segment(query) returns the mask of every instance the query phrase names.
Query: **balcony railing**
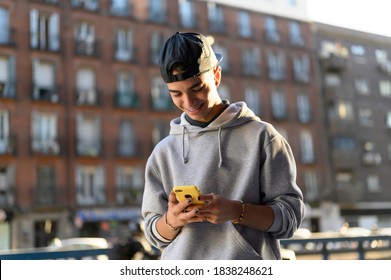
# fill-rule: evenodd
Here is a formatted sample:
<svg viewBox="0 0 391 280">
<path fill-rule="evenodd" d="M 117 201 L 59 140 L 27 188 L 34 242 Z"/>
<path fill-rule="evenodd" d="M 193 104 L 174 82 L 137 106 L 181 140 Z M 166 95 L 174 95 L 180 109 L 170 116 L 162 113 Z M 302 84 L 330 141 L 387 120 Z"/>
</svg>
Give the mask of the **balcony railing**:
<svg viewBox="0 0 391 280">
<path fill-rule="evenodd" d="M 140 108 L 140 99 L 139 95 L 133 92 L 127 91 L 116 91 L 114 95 L 114 103 L 116 107 L 121 108 Z"/>
<path fill-rule="evenodd" d="M 16 89 L 15 87 L 16 83 L 7 81 L 0 81 L 0 98 L 9 99 L 15 99 L 16 95 Z"/>
<path fill-rule="evenodd" d="M 77 149 L 76 152 L 78 156 L 95 157 L 99 157 L 103 155 L 103 141 L 99 140 L 92 141 L 81 138 L 77 138 L 79 139 L 76 139 L 77 145 L 76 144 Z"/>
<path fill-rule="evenodd" d="M 325 70 L 335 72 L 339 72 L 344 71 L 347 65 L 347 57 L 334 53 L 328 53 L 328 56 L 322 57 L 322 63 Z"/>
<path fill-rule="evenodd" d="M 31 201 L 33 206 L 63 206 L 67 205 L 68 201 L 68 195 L 69 193 L 67 189 L 63 187 L 55 186 L 57 185 L 45 186 L 41 186 L 40 185 L 33 187 L 31 190 L 32 199 Z"/>
<path fill-rule="evenodd" d="M 9 135 L 0 139 L 0 156 L 3 155 L 16 155 L 16 150 L 17 144 L 16 146 L 17 141 L 15 140 L 17 140 L 15 135 Z"/>
<path fill-rule="evenodd" d="M 96 106 L 100 104 L 101 104 L 100 99 L 101 96 L 100 91 L 94 88 L 89 88 L 91 89 L 76 89 L 76 103 L 77 105 L 86 106 Z"/>
<path fill-rule="evenodd" d="M 61 147 L 62 149 L 60 142 L 58 138 L 51 138 L 33 137 L 31 143 L 31 147 L 32 153 L 36 154 L 47 155 L 60 155 L 61 153 Z"/>
<path fill-rule="evenodd" d="M 95 57 L 99 57 L 100 55 L 100 43 L 96 41 L 90 41 L 92 42 L 85 40 L 76 40 L 75 43 L 75 54 L 78 55 Z"/>
<path fill-rule="evenodd" d="M 15 47 L 16 45 L 16 34 L 15 29 L 11 28 L 7 34 L 6 32 L 6 35 L 0 37 L 0 45 L 7 46 Z"/>
<path fill-rule="evenodd" d="M 60 99 L 60 96 L 58 92 L 58 88 L 56 87 L 46 87 L 35 84 L 34 84 L 32 88 L 32 99 L 35 101 L 41 101 L 55 103 L 59 103 Z"/>
<path fill-rule="evenodd" d="M 76 195 L 76 200 L 79 205 L 101 205 L 105 203 L 106 201 L 106 191 L 104 187 L 97 184 L 92 186 L 87 186 L 77 185 L 76 190 L 77 190 Z M 89 191 L 86 190 L 89 189 Z"/>
<path fill-rule="evenodd" d="M 9 185 L 5 186 L 0 186 L 0 209 L 5 208 L 13 207 L 15 202 L 15 187 L 12 185 Z"/>
</svg>

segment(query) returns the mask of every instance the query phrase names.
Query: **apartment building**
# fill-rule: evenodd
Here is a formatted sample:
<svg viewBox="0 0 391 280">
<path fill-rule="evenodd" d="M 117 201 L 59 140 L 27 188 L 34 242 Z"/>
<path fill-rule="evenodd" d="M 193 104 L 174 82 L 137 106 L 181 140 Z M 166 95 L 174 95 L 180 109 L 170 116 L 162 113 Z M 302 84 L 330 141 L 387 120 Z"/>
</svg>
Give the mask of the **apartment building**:
<svg viewBox="0 0 391 280">
<path fill-rule="evenodd" d="M 390 170 L 391 164 L 391 38 L 313 22 L 313 28 L 318 55 L 320 76 L 327 132 L 327 138 L 331 171 L 332 200 L 338 206 L 341 218 L 352 226 L 360 226 L 370 228 L 374 226 L 383 227 L 389 227 L 391 223 L 391 190 L 390 186 L 391 176 Z"/>
<path fill-rule="evenodd" d="M 316 74 L 317 65 L 311 29 L 308 22 L 219 3 L 214 1 L 156 0 L 131 1 L 125 0 L 29 0 L 0 0 L 0 205 L 3 215 L 0 231 L 2 238 L 1 248 L 21 248 L 46 246 L 53 237 L 90 236 L 102 236 L 111 239 L 129 235 L 135 223 L 139 221 L 144 179 L 144 165 L 155 144 L 168 134 L 170 120 L 180 113 L 173 106 L 165 85 L 160 77 L 157 59 L 163 41 L 175 31 L 197 31 L 207 35 L 214 41 L 213 48 L 225 56 L 222 62 L 223 76 L 219 94 L 231 101 L 245 100 L 253 111 L 263 119 L 272 123 L 289 140 L 297 161 L 299 184 L 311 209 L 317 209 L 329 192 L 320 99 Z M 320 216 L 314 211 L 308 215 L 307 225 L 318 229 Z"/>
</svg>

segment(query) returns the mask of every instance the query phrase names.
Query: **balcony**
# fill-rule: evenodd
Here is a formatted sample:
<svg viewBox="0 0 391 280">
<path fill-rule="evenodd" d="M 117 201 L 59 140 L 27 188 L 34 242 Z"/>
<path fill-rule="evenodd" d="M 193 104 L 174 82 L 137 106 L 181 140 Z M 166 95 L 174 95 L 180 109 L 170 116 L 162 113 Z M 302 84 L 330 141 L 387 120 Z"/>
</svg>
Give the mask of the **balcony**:
<svg viewBox="0 0 391 280">
<path fill-rule="evenodd" d="M 39 185 L 31 188 L 31 202 L 32 206 L 51 206 L 49 207 L 58 206 L 66 206 L 68 203 L 68 191 L 64 187 L 60 187 L 53 185 L 47 186 Z"/>
<path fill-rule="evenodd" d="M 164 98 L 156 99 L 152 98 L 151 101 L 151 108 L 157 111 L 173 111 L 175 107 L 171 99 L 172 98 Z"/>
<path fill-rule="evenodd" d="M 99 57 L 100 55 L 100 43 L 96 41 L 88 40 L 76 40 L 75 45 L 75 54 L 78 55 L 82 56 Z"/>
<path fill-rule="evenodd" d="M 98 0 L 72 0 L 72 8 L 77 9 L 79 9 L 93 12 L 97 12 L 99 9 L 99 4 Z"/>
<path fill-rule="evenodd" d="M 51 138 L 33 137 L 31 144 L 32 153 L 34 154 L 47 155 L 60 155 L 61 151 L 61 146 L 58 139 L 54 138 L 50 139 Z"/>
<path fill-rule="evenodd" d="M 141 150 L 142 143 L 139 141 L 134 140 L 130 139 L 124 140 L 126 139 L 121 139 L 123 140 L 117 140 L 116 143 L 116 151 L 117 157 L 122 158 L 139 158 L 143 155 Z"/>
<path fill-rule="evenodd" d="M 110 11 L 111 15 L 122 17 L 129 17 L 131 16 L 132 6 L 129 2 L 125 2 L 125 5 L 115 5 L 115 3 L 113 0 L 112 3 L 110 7 Z"/>
<path fill-rule="evenodd" d="M 33 2 L 43 3 L 56 5 L 59 4 L 60 0 L 30 0 Z"/>
<path fill-rule="evenodd" d="M 78 205 L 85 206 L 101 205 L 105 204 L 106 200 L 106 193 L 104 187 L 100 185 L 96 184 L 94 185 L 77 185 L 76 188 L 76 200 Z"/>
<path fill-rule="evenodd" d="M 15 202 L 15 187 L 11 185 L 3 186 L 2 184 L 0 187 L 0 209 L 9 208 L 13 207 Z"/>
<path fill-rule="evenodd" d="M 15 83 L 7 81 L 0 81 L 0 98 L 9 99 L 15 99 L 16 95 L 16 92 Z"/>
<path fill-rule="evenodd" d="M 341 72 L 345 70 L 347 66 L 347 57 L 336 53 L 328 53 L 322 56 L 321 54 L 321 60 L 323 67 L 326 71 L 335 72 Z"/>
<path fill-rule="evenodd" d="M 116 51 L 115 54 L 115 59 L 116 61 L 129 62 L 135 61 L 136 57 L 135 52 L 136 52 L 135 48 L 124 49 L 119 48 L 117 44 L 116 43 L 114 47 Z"/>
<path fill-rule="evenodd" d="M 385 61 L 378 62 L 378 67 L 381 72 L 388 75 L 391 75 L 391 62 L 387 60 L 383 60 Z"/>
<path fill-rule="evenodd" d="M 133 92 L 129 91 L 117 91 L 114 95 L 114 102 L 116 107 L 121 108 L 140 108 L 140 99 L 139 95 Z"/>
<path fill-rule="evenodd" d="M 103 141 L 99 140 L 95 140 L 79 138 L 75 140 L 77 141 L 76 145 L 77 149 L 76 152 L 78 156 L 91 157 L 99 157 L 103 155 Z"/>
<path fill-rule="evenodd" d="M 96 106 L 100 104 L 100 94 L 98 90 L 94 88 L 89 88 L 91 89 L 76 89 L 76 105 L 85 106 Z"/>
<path fill-rule="evenodd" d="M 14 135 L 8 135 L 6 136 L 2 136 L 4 137 L 0 138 L 0 156 L 5 155 L 10 155 L 15 156 L 16 154 L 16 136 Z"/>
<path fill-rule="evenodd" d="M 57 88 L 55 87 L 47 87 L 38 85 L 34 84 L 36 85 L 33 85 L 32 95 L 32 99 L 35 101 L 49 102 L 52 103 L 59 103 L 60 99 Z"/>
<path fill-rule="evenodd" d="M 143 193 L 142 188 L 138 188 L 134 186 L 117 186 L 116 189 L 116 200 L 119 205 L 136 206 L 140 207 L 142 200 L 142 195 Z"/>
<path fill-rule="evenodd" d="M 4 32 L 3 30 L 1 37 L 0 35 L 0 46 L 4 46 L 15 47 L 16 45 L 16 34 L 15 29 L 11 28 L 8 32 Z"/>
</svg>

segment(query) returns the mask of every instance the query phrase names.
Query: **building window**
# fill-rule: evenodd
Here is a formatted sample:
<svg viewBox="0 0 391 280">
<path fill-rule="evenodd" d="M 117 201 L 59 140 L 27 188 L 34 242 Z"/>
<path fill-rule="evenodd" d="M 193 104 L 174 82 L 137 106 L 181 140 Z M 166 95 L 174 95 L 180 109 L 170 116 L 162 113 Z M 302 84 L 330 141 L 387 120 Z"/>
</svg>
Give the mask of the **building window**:
<svg viewBox="0 0 391 280">
<path fill-rule="evenodd" d="M 95 77 L 95 73 L 92 69 L 88 68 L 82 68 L 77 71 L 76 80 L 76 103 L 79 105 L 96 105 L 98 101 L 98 93 L 96 87 Z"/>
<path fill-rule="evenodd" d="M 130 9 L 131 7 L 129 3 L 129 0 L 112 0 L 111 3 L 110 10 L 113 15 L 122 16 L 129 16 L 131 13 Z"/>
<path fill-rule="evenodd" d="M 10 165 L 2 166 L 4 165 L 0 166 L 0 205 L 2 205 L 2 207 L 10 207 L 14 206 L 15 194 L 14 190 L 15 184 L 15 170 L 14 166 Z"/>
<path fill-rule="evenodd" d="M 194 2 L 190 0 L 179 0 L 179 14 L 180 22 L 183 27 L 187 27 L 187 28 L 196 26 L 196 20 Z"/>
<path fill-rule="evenodd" d="M 75 178 L 76 184 L 76 200 L 79 205 L 89 205 L 104 204 L 106 199 L 105 188 L 105 176 L 103 167 L 97 166 L 76 166 L 76 174 Z"/>
<path fill-rule="evenodd" d="M 261 75 L 260 64 L 260 54 L 259 49 L 255 48 L 251 48 L 242 50 L 242 71 L 243 75 L 259 77 Z"/>
<path fill-rule="evenodd" d="M 75 27 L 75 50 L 76 54 L 80 55 L 93 56 L 98 54 L 97 45 L 95 37 L 95 27 L 92 25 L 86 22 L 79 22 Z"/>
<path fill-rule="evenodd" d="M 358 93 L 364 95 L 368 95 L 370 94 L 370 90 L 368 82 L 365 78 L 356 78 L 355 81 L 355 88 Z"/>
<path fill-rule="evenodd" d="M 11 57 L 1 56 L 0 54 L 0 98 L 15 98 L 16 93 L 15 84 L 16 70 L 16 66 L 15 57 Z"/>
<path fill-rule="evenodd" d="M 388 80 L 380 80 L 379 83 L 379 88 L 380 94 L 384 97 L 391 97 L 391 82 Z"/>
<path fill-rule="evenodd" d="M 309 96 L 306 94 L 299 94 L 297 97 L 297 104 L 298 116 L 298 120 L 302 123 L 309 123 L 311 118 L 311 111 L 310 107 Z"/>
<path fill-rule="evenodd" d="M 131 157 L 136 155 L 137 150 L 136 141 L 136 137 L 133 123 L 129 120 L 122 120 L 119 125 L 119 137 L 118 154 L 123 157 Z"/>
<path fill-rule="evenodd" d="M 295 80 L 296 82 L 305 83 L 309 83 L 310 81 L 310 63 L 308 55 L 304 55 L 301 57 L 294 56 L 293 59 L 293 67 Z"/>
<path fill-rule="evenodd" d="M 341 100 L 330 106 L 329 111 L 329 119 L 332 120 L 339 120 L 349 122 L 353 121 L 354 118 L 353 109 L 351 102 Z"/>
<path fill-rule="evenodd" d="M 169 123 L 164 122 L 160 121 L 156 121 L 158 122 L 155 122 L 153 127 L 152 136 L 153 146 L 155 146 L 163 139 L 167 136 L 169 135 Z"/>
<path fill-rule="evenodd" d="M 371 127 L 374 125 L 373 114 L 372 115 L 372 110 L 368 108 L 360 108 L 358 112 L 359 114 L 359 121 L 362 126 Z"/>
<path fill-rule="evenodd" d="M 219 64 L 222 68 L 224 72 L 228 72 L 230 71 L 230 67 L 229 58 L 230 60 L 228 53 L 227 48 L 216 42 L 213 45 L 213 50 L 217 53 L 221 54 L 223 57 Z"/>
<path fill-rule="evenodd" d="M 276 81 L 280 81 L 285 79 L 286 75 L 285 62 L 285 54 L 282 52 L 275 54 L 272 52 L 268 52 L 267 55 L 268 66 L 269 72 L 269 79 Z"/>
<path fill-rule="evenodd" d="M 35 202 L 42 205 L 51 205 L 60 202 L 56 200 L 56 192 L 55 185 L 56 187 L 55 173 L 55 169 L 51 166 L 46 165 L 44 166 L 37 166 L 37 185 L 35 191 Z"/>
<path fill-rule="evenodd" d="M 152 107 L 154 110 L 163 111 L 167 111 L 171 110 L 174 106 L 166 85 L 163 80 L 159 77 L 153 77 L 151 85 L 152 86 L 151 91 L 151 97 Z"/>
<path fill-rule="evenodd" d="M 10 135 L 10 133 L 9 112 L 6 110 L 0 109 L 0 155 L 5 154 L 12 152 L 13 147 L 13 143 L 11 142 Z"/>
<path fill-rule="evenodd" d="M 325 85 L 328 87 L 332 87 L 336 88 L 340 87 L 342 83 L 341 80 L 341 76 L 337 74 L 335 74 L 327 73 L 324 78 Z"/>
<path fill-rule="evenodd" d="M 149 0 L 149 20 L 155 22 L 164 22 L 166 19 L 166 1 L 164 0 Z"/>
<path fill-rule="evenodd" d="M 363 46 L 359 45 L 352 45 L 351 48 L 351 53 L 355 56 L 365 56 L 365 48 Z"/>
<path fill-rule="evenodd" d="M 273 91 L 272 94 L 272 100 L 271 98 L 272 104 L 272 113 L 274 118 L 279 120 L 288 118 L 287 117 L 287 111 L 285 95 L 283 92 L 277 91 Z"/>
<path fill-rule="evenodd" d="M 100 118 L 98 117 L 83 114 L 79 113 L 76 117 L 76 127 L 77 147 L 76 145 L 77 150 L 77 154 L 81 156 L 90 156 L 94 157 L 98 156 L 102 154 L 102 143 L 101 139 Z"/>
<path fill-rule="evenodd" d="M 301 32 L 300 25 L 298 22 L 294 21 L 290 21 L 289 23 L 289 27 L 290 41 L 293 46 L 298 46 L 300 47 L 305 45 L 304 39 L 302 37 Z"/>
<path fill-rule="evenodd" d="M 79 8 L 91 11 L 97 11 L 99 8 L 99 0 L 72 0 L 72 7 L 77 8 Z"/>
<path fill-rule="evenodd" d="M 161 49 L 161 45 L 162 47 L 164 44 L 164 35 L 158 32 L 154 32 L 151 34 L 150 43 L 150 59 L 151 63 L 156 64 L 158 64 L 159 57 Z"/>
<path fill-rule="evenodd" d="M 116 35 L 116 49 L 115 56 L 117 60 L 122 61 L 130 61 L 132 60 L 134 55 L 133 52 L 134 49 L 133 44 L 134 44 L 133 39 L 133 31 L 130 29 L 128 29 L 121 28 L 117 30 Z"/>
<path fill-rule="evenodd" d="M 303 175 L 304 179 L 305 195 L 308 201 L 313 201 L 322 197 L 321 196 L 319 188 L 319 181 L 317 172 L 313 171 L 304 171 Z"/>
<path fill-rule="evenodd" d="M 367 188 L 368 192 L 374 193 L 378 193 L 382 192 L 382 188 L 380 184 L 380 181 L 378 175 L 371 174 L 373 175 L 368 175 L 367 180 Z"/>
<path fill-rule="evenodd" d="M 9 14 L 8 9 L 4 8 L 5 7 L 0 7 L 0 45 L 4 44 L 8 44 L 10 41 L 10 35 L 9 18 Z"/>
<path fill-rule="evenodd" d="M 55 103 L 59 102 L 59 95 L 56 88 L 56 81 L 55 66 L 53 63 L 45 61 L 41 61 L 37 59 L 33 59 L 33 90 L 32 94 L 33 100 L 42 101 L 47 101 Z"/>
<path fill-rule="evenodd" d="M 260 93 L 258 89 L 253 87 L 246 87 L 245 90 L 245 100 L 250 109 L 254 112 L 255 115 L 260 116 L 261 112 L 261 108 Z"/>
<path fill-rule="evenodd" d="M 338 151 L 344 152 L 349 151 L 355 151 L 356 149 L 356 141 L 354 138 L 345 136 L 334 136 L 332 140 L 332 146 L 333 150 Z"/>
<path fill-rule="evenodd" d="M 275 18 L 271 16 L 267 16 L 265 19 L 265 31 L 266 41 L 270 43 L 279 43 L 280 41 L 280 35 L 278 31 L 277 24 Z"/>
<path fill-rule="evenodd" d="M 306 131 L 302 131 L 300 134 L 301 154 L 301 158 L 303 163 L 306 164 L 314 162 L 315 158 L 314 151 L 312 134 L 310 132 Z"/>
<path fill-rule="evenodd" d="M 116 188 L 117 186 L 116 195 L 116 199 L 118 204 L 125 205 L 132 205 L 137 206 L 141 205 L 142 200 L 143 188 L 143 173 L 141 167 L 118 166 L 116 170 Z"/>
<path fill-rule="evenodd" d="M 207 6 L 208 12 L 208 16 L 209 28 L 212 32 L 223 33 L 226 31 L 226 26 L 224 18 L 224 12 L 223 7 L 213 2 L 208 1 Z"/>
<path fill-rule="evenodd" d="M 57 135 L 57 115 L 52 113 L 32 112 L 32 149 L 34 153 L 58 155 L 60 151 L 60 147 Z"/>
<path fill-rule="evenodd" d="M 138 96 L 135 91 L 134 78 L 133 74 L 128 72 L 122 71 L 118 73 L 117 74 L 117 84 L 116 88 L 117 88 L 115 96 L 115 102 L 116 106 L 124 108 L 136 108 L 140 106 L 140 101 Z"/>
<path fill-rule="evenodd" d="M 239 11 L 237 15 L 238 15 L 238 32 L 241 37 L 248 38 L 252 36 L 252 29 L 251 22 L 251 18 L 249 13 L 244 11 Z"/>
<path fill-rule="evenodd" d="M 391 111 L 387 112 L 386 117 L 386 121 L 385 119 L 386 123 L 386 127 L 387 129 L 391 129 Z"/>
<path fill-rule="evenodd" d="M 56 13 L 49 15 L 42 14 L 34 9 L 30 11 L 30 44 L 31 48 L 43 50 L 56 51 L 60 49 L 60 36 L 59 19 L 59 15 Z"/>
</svg>

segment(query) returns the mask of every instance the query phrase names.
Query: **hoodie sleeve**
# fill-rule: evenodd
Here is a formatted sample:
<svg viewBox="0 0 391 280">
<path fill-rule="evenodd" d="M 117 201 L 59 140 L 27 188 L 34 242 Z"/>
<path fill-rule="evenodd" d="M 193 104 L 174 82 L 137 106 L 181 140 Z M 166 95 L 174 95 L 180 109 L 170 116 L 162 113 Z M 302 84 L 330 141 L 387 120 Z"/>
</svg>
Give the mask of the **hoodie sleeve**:
<svg viewBox="0 0 391 280">
<path fill-rule="evenodd" d="M 265 150 L 265 158 L 263 166 L 261 168 L 261 182 L 264 187 L 264 203 L 273 208 L 275 219 L 272 225 L 267 231 L 279 239 L 292 237 L 294 233 L 300 226 L 304 218 L 304 205 L 302 192 L 296 183 L 296 163 L 291 149 L 288 143 L 281 135 L 277 133 L 266 145 Z"/>
<path fill-rule="evenodd" d="M 167 240 L 165 242 L 158 234 L 156 230 L 156 221 L 167 211 L 168 197 L 163 187 L 163 185 L 157 172 L 152 163 L 152 157 L 147 162 L 146 166 L 145 177 L 145 186 L 142 205 L 142 215 L 144 219 L 144 231 L 146 239 L 153 245 L 161 250 L 171 242 Z"/>
</svg>

